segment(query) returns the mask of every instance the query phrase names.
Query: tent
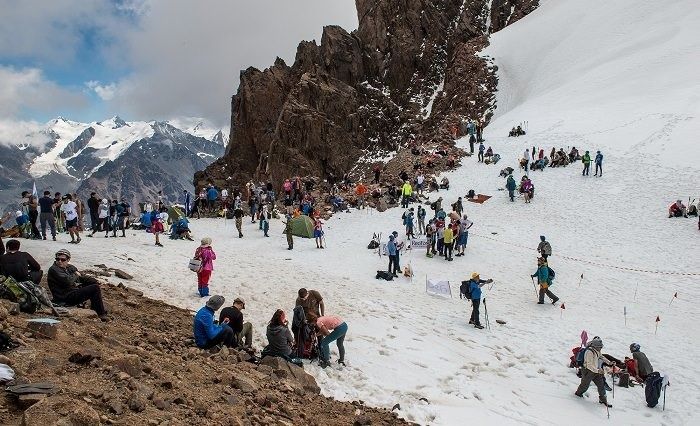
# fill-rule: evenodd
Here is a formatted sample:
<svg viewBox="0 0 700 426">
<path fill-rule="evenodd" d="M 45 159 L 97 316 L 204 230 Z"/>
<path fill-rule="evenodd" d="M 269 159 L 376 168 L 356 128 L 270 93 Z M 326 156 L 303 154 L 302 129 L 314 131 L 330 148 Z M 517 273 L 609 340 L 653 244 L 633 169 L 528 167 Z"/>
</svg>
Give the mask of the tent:
<svg viewBox="0 0 700 426">
<path fill-rule="evenodd" d="M 292 231 L 292 235 L 304 238 L 313 238 L 314 232 L 314 222 L 309 216 L 303 215 L 298 216 L 298 217 L 290 219 L 291 223 Z"/>
</svg>

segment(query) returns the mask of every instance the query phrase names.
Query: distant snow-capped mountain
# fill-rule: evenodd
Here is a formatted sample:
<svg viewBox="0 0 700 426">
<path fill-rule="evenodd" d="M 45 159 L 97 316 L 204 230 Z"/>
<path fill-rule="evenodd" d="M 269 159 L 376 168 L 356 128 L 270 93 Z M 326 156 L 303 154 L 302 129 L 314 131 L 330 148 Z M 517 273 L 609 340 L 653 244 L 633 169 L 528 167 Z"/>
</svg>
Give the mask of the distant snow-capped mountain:
<svg viewBox="0 0 700 426">
<path fill-rule="evenodd" d="M 44 146 L 26 143 L 21 140 L 0 144 L 0 184 L 0 205 L 11 204 L 17 200 L 22 190 L 30 190 L 35 181 L 39 192 L 46 190 L 65 192 L 76 191 L 83 197 L 94 191 L 106 198 L 124 197 L 134 202 L 153 200 L 160 189 L 165 200 L 175 201 L 184 189 L 193 190 L 191 176 L 222 155 L 228 139 L 228 130 L 214 128 L 205 119 L 183 118 L 168 121 L 128 122 L 116 116 L 107 120 L 89 123 L 76 122 L 60 117 L 52 120 L 33 134 L 26 135 L 27 140 L 35 141 L 42 137 L 47 141 Z"/>
</svg>

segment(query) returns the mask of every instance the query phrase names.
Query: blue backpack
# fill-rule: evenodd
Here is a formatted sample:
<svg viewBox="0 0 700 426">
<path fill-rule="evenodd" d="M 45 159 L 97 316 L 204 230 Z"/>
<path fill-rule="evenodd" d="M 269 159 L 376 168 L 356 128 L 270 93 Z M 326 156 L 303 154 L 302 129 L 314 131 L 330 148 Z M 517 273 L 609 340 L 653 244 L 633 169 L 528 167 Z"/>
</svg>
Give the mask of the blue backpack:
<svg viewBox="0 0 700 426">
<path fill-rule="evenodd" d="M 587 346 L 578 351 L 578 352 L 576 356 L 576 365 L 577 367 L 581 367 L 583 366 L 585 353 L 588 349 L 588 346 Z"/>
</svg>

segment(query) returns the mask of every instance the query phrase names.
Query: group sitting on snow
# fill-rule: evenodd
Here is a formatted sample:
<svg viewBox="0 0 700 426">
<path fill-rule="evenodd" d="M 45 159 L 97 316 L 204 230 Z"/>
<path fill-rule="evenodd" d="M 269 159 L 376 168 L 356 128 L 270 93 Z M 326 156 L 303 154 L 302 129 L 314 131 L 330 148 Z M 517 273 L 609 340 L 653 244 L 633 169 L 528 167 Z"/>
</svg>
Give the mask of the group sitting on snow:
<svg viewBox="0 0 700 426">
<path fill-rule="evenodd" d="M 518 137 L 526 134 L 526 132 L 522 129 L 521 125 L 516 126 L 518 127 L 513 127 L 510 131 L 508 136 L 511 137 Z"/>
</svg>

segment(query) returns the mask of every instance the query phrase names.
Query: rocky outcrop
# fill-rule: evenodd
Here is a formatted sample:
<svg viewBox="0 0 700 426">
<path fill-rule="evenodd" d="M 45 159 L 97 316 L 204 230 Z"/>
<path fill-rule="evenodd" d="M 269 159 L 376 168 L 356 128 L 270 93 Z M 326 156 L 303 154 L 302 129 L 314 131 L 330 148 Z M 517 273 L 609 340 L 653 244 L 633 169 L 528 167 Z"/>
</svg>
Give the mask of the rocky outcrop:
<svg viewBox="0 0 700 426">
<path fill-rule="evenodd" d="M 203 171 L 195 174 L 195 187 L 211 183 L 228 187 L 239 185 L 251 178 L 270 180 L 275 184 L 292 175 L 310 175 L 333 180 L 349 172 L 359 177 L 366 172 L 371 159 L 391 151 L 396 151 L 414 141 L 424 144 L 451 142 L 448 127 L 466 118 L 489 121 L 496 84 L 495 69 L 475 54 L 488 43 L 488 35 L 523 17 L 537 7 L 539 0 L 491 0 L 436 2 L 425 0 L 356 0 L 359 28 L 351 34 L 337 26 L 325 26 L 320 43 L 304 41 L 299 44 L 295 60 L 291 66 L 278 58 L 273 66 L 262 71 L 252 68 L 241 72 L 239 89 L 232 99 L 231 133 L 226 154 Z"/>
</svg>

